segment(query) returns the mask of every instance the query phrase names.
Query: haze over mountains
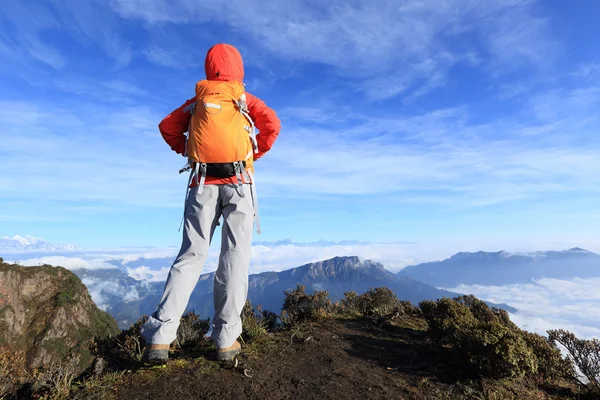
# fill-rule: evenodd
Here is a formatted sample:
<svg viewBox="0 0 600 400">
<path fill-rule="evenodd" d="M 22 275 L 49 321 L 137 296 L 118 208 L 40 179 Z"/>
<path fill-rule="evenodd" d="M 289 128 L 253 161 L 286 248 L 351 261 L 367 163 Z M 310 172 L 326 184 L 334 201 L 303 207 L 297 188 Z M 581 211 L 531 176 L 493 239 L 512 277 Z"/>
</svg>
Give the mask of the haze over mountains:
<svg viewBox="0 0 600 400">
<path fill-rule="evenodd" d="M 600 337 L 600 294 L 596 295 L 600 280 L 600 255 L 578 248 L 562 251 L 544 251 L 524 253 L 494 252 L 462 252 L 454 255 L 446 249 L 417 244 L 402 243 L 372 244 L 357 241 L 300 243 L 287 240 L 272 242 L 254 242 L 250 282 L 250 298 L 253 303 L 277 310 L 283 297 L 283 290 L 295 287 L 296 283 L 306 283 L 309 289 L 325 288 L 340 297 L 344 290 L 361 290 L 385 280 L 400 297 L 417 301 L 413 287 L 422 299 L 444 293 L 441 289 L 454 293 L 473 294 L 491 303 L 506 304 L 516 310 L 511 317 L 520 326 L 542 334 L 548 329 L 565 327 L 583 337 Z M 178 249 L 174 247 L 162 248 L 125 248 L 98 250 L 45 250 L 16 251 L 0 250 L 5 252 L 5 260 L 21 260 L 21 265 L 61 265 L 73 271 L 82 278 L 98 306 L 113 313 L 123 326 L 142 313 L 149 313 L 157 303 L 170 267 Z M 210 252 L 201 281 L 189 304 L 208 316 L 212 306 L 212 271 L 216 270 L 218 249 Z M 303 270 L 297 266 L 316 265 L 322 260 L 330 260 L 336 257 L 352 259 L 356 255 L 361 261 L 361 273 L 336 270 L 329 275 L 311 273 L 311 268 L 291 275 L 287 270 Z M 438 259 L 443 261 L 419 263 L 422 258 Z M 57 245 L 57 249 L 70 247 Z"/>
<path fill-rule="evenodd" d="M 382 264 L 370 261 L 362 261 L 357 257 L 336 257 L 336 258 L 279 272 L 268 272 L 250 275 L 249 280 L 249 300 L 255 305 L 261 304 L 264 309 L 279 312 L 284 298 L 284 291 L 295 288 L 297 284 L 306 285 L 308 291 L 327 290 L 333 300 L 337 300 L 343 297 L 344 292 L 351 291 L 361 293 L 373 287 L 387 286 L 403 300 L 407 300 L 417 303 L 423 300 L 444 297 L 455 297 L 457 293 L 441 290 L 408 277 L 399 277 L 385 269 Z M 128 326 L 141 315 L 152 313 L 159 302 L 165 282 L 153 282 L 149 283 L 137 281 L 118 270 L 75 270 L 82 280 L 99 299 L 109 313 L 113 315 L 122 327 Z M 188 305 L 188 310 L 194 310 L 203 317 L 211 317 L 213 307 L 213 285 L 214 273 L 208 273 L 201 276 Z M 123 293 L 130 298 L 121 298 Z"/>
</svg>

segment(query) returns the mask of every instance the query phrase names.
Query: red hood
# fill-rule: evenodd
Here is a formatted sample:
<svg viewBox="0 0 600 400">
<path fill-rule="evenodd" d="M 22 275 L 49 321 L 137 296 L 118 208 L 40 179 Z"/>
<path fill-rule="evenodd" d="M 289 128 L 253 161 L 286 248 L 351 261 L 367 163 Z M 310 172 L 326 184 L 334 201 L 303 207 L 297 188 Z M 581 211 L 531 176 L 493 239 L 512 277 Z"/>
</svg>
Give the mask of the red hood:
<svg viewBox="0 0 600 400">
<path fill-rule="evenodd" d="M 217 44 L 208 51 L 205 62 L 206 79 L 211 80 L 217 80 L 226 81 L 233 80 L 243 82 L 244 76 L 244 69 L 242 57 L 238 50 L 233 46 L 225 44 Z"/>
</svg>

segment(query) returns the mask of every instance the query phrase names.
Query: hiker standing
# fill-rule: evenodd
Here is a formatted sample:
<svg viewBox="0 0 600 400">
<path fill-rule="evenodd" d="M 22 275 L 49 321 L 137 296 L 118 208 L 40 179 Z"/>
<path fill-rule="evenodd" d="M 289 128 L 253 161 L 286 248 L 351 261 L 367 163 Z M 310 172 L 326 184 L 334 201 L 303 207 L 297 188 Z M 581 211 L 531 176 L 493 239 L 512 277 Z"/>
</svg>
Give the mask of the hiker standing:
<svg viewBox="0 0 600 400">
<path fill-rule="evenodd" d="M 242 58 L 236 47 L 219 43 L 208 51 L 205 62 L 206 79 L 197 83 L 195 97 L 187 101 L 161 121 L 159 128 L 164 139 L 174 151 L 188 158 L 188 164 L 184 170 L 190 170 L 189 191 L 186 198 L 183 239 L 180 251 L 169 272 L 162 298 L 157 309 L 140 330 L 148 346 L 147 360 L 167 360 L 170 343 L 174 342 L 180 321 L 203 268 L 212 236 L 221 216 L 223 220 L 220 258 L 214 281 L 214 316 L 212 322 L 212 338 L 216 346 L 219 361 L 231 359 L 241 351 L 241 345 L 237 340 L 242 332 L 241 312 L 247 298 L 249 264 L 254 223 L 260 233 L 256 194 L 252 163 L 269 151 L 280 131 L 280 122 L 274 111 L 258 98 L 244 91 L 244 70 Z M 255 127 L 260 131 L 254 136 Z"/>
</svg>

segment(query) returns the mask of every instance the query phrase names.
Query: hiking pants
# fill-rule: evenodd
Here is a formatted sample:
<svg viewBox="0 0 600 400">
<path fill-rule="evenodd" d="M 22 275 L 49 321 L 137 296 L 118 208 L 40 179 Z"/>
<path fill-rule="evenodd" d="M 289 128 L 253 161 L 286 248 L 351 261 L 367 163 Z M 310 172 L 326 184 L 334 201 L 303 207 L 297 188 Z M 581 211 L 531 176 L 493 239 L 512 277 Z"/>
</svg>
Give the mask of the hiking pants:
<svg viewBox="0 0 600 400">
<path fill-rule="evenodd" d="M 142 327 L 141 332 L 147 344 L 169 344 L 175 341 L 179 323 L 202 271 L 212 237 L 221 215 L 223 219 L 221 249 L 218 266 L 214 280 L 214 305 L 215 311 L 212 323 L 212 338 L 217 348 L 224 348 L 232 346 L 242 332 L 241 313 L 247 297 L 248 287 L 248 270 L 250 259 L 253 228 L 254 207 L 250 185 L 245 184 L 241 187 L 234 185 L 205 185 L 201 194 L 198 186 L 191 189 L 185 206 L 183 241 L 180 251 L 169 272 L 163 295 L 157 310 Z M 243 190 L 244 196 L 239 195 Z"/>
</svg>

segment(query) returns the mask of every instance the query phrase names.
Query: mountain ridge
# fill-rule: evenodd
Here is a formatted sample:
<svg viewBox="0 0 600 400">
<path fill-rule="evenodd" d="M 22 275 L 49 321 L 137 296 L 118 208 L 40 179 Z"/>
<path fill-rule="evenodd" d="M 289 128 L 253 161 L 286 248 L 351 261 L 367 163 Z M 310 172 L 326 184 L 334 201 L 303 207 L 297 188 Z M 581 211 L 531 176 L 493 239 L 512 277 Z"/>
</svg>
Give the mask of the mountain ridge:
<svg viewBox="0 0 600 400">
<path fill-rule="evenodd" d="M 306 285 L 307 291 L 326 290 L 334 301 L 341 299 L 345 292 L 354 291 L 360 294 L 371 288 L 384 286 L 390 288 L 400 299 L 417 303 L 423 300 L 429 300 L 445 297 L 455 297 L 460 294 L 437 288 L 409 277 L 399 277 L 384 268 L 382 264 L 368 260 L 362 261 L 356 256 L 338 257 L 314 263 L 310 263 L 294 268 L 278 272 L 266 272 L 249 275 L 248 298 L 253 304 L 275 312 L 279 311 L 284 299 L 286 290 L 293 289 L 299 284 Z M 165 282 L 154 282 L 145 285 L 146 293 L 137 300 L 118 303 L 107 309 L 123 327 L 130 325 L 142 314 L 152 314 L 160 299 Z M 213 301 L 213 281 L 215 272 L 201 275 L 188 304 L 187 310 L 193 310 L 203 317 L 212 317 Z M 514 312 L 515 309 L 506 305 L 499 305 Z"/>
<path fill-rule="evenodd" d="M 29 235 L 21 236 L 17 235 L 11 238 L 7 236 L 0 238 L 0 251 L 5 252 L 37 251 L 64 251 L 81 250 L 81 247 L 70 244 L 60 244 L 48 242 L 42 238 Z"/>
<path fill-rule="evenodd" d="M 529 253 L 511 253 L 503 251 L 493 252 L 460 252 L 444 260 L 431 262 L 408 266 L 397 273 L 397 276 L 409 276 L 437 287 L 454 287 L 460 284 L 501 285 L 519 283 L 528 283 L 536 279 L 546 278 L 563 279 L 600 277 L 600 255 L 581 248 L 577 247 L 566 250 L 560 251 L 540 251 Z"/>
</svg>

